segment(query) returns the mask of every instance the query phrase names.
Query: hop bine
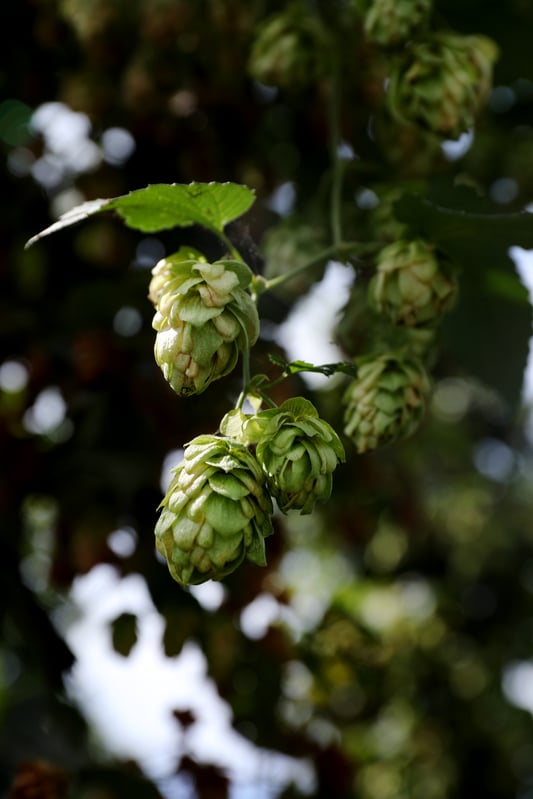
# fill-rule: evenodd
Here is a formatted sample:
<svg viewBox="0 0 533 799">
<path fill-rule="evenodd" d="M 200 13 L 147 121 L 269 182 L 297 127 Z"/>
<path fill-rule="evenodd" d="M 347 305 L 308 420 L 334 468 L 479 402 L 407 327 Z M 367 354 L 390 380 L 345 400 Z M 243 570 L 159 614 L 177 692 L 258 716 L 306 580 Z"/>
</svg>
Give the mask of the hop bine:
<svg viewBox="0 0 533 799">
<path fill-rule="evenodd" d="M 213 381 L 231 372 L 237 363 L 239 352 L 253 345 L 259 336 L 259 320 L 256 306 L 246 289 L 253 275 L 247 266 L 237 261 L 219 261 L 209 264 L 200 258 L 183 257 L 190 254 L 181 251 L 159 262 L 153 269 L 149 296 L 156 308 L 152 326 L 157 332 L 154 351 L 156 360 L 174 391 L 181 396 L 201 393 Z"/>
<path fill-rule="evenodd" d="M 264 539 L 272 533 L 272 502 L 266 487 L 264 474 L 259 464 L 246 446 L 234 439 L 209 435 L 200 435 L 187 444 L 182 462 L 177 466 L 165 497 L 161 504 L 163 509 L 155 529 L 157 550 L 166 558 L 170 572 L 175 580 L 183 584 L 198 584 L 210 579 L 219 580 L 235 570 L 245 558 L 259 565 L 266 565 Z"/>
<path fill-rule="evenodd" d="M 324 230 L 320 226 L 308 224 L 290 217 L 268 231 L 262 241 L 262 249 L 265 259 L 264 275 L 269 280 L 293 271 L 317 258 L 315 265 L 283 283 L 282 293 L 291 296 L 301 296 L 313 283 L 322 278 L 327 262 L 326 258 L 318 260 L 318 256 L 327 246 L 327 237 Z"/>
<path fill-rule="evenodd" d="M 446 261 L 438 257 L 433 246 L 421 240 L 408 241 L 401 240 L 383 248 L 377 256 L 377 271 L 369 286 L 370 304 L 395 324 L 412 327 L 419 326 L 429 326 L 439 321 L 443 314 L 453 306 L 457 292 L 457 283 Z"/>
<path fill-rule="evenodd" d="M 430 392 L 430 382 L 422 363 L 413 357 L 404 357 L 390 352 L 376 356 L 371 356 L 359 362 L 358 369 L 358 376 L 348 387 L 344 396 L 345 412 L 345 434 L 352 439 L 359 453 L 363 453 L 375 449 L 379 446 L 410 435 L 416 430 L 424 414 L 426 402 Z"/>
</svg>

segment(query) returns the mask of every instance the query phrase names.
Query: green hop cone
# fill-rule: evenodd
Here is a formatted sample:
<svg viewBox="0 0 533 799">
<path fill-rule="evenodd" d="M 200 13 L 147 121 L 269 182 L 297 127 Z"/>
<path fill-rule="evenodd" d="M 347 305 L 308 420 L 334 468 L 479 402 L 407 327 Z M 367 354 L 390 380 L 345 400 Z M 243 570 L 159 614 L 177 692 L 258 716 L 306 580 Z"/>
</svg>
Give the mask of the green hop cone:
<svg viewBox="0 0 533 799">
<path fill-rule="evenodd" d="M 310 85 L 327 72 L 329 63 L 329 49 L 323 26 L 318 18 L 300 3 L 294 3 L 282 12 L 268 18 L 260 28 L 251 50 L 249 62 L 249 71 L 252 77 L 264 84 L 277 86 L 287 89 L 298 89 Z"/>
<path fill-rule="evenodd" d="M 369 286 L 369 297 L 371 305 L 395 324 L 413 327 L 433 325 L 453 306 L 457 292 L 457 283 L 446 262 L 437 256 L 433 246 L 421 240 L 400 240 L 383 248 L 377 256 L 377 271 Z"/>
<path fill-rule="evenodd" d="M 174 475 L 161 505 L 163 509 L 155 529 L 157 550 L 166 558 L 170 572 L 175 580 L 183 584 L 198 584 L 210 579 L 219 580 L 235 570 L 245 558 L 259 565 L 266 565 L 264 539 L 272 533 L 271 515 L 272 502 L 266 487 L 263 471 L 252 453 L 239 441 L 218 436 L 202 435 L 192 440 L 186 447 L 183 460 L 174 470 Z"/>
<path fill-rule="evenodd" d="M 497 48 L 494 42 L 487 37 L 474 35 L 470 36 L 441 32 L 420 41 L 414 41 L 407 49 L 404 58 L 392 73 L 387 95 L 391 112 L 401 120 L 421 127 L 442 137 L 457 138 L 472 127 L 491 89 L 492 68 L 497 56 Z"/>
<path fill-rule="evenodd" d="M 213 381 L 231 372 L 237 363 L 239 352 L 254 345 L 259 333 L 259 320 L 256 307 L 246 288 L 250 282 L 252 274 L 248 267 L 241 262 L 221 260 L 210 264 L 199 258 L 185 258 L 181 251 L 162 260 L 154 267 L 149 296 L 156 307 L 153 323 L 156 332 L 155 357 L 166 379 L 177 394 L 184 396 L 201 393 Z"/>
<path fill-rule="evenodd" d="M 379 446 L 410 435 L 416 430 L 424 414 L 425 404 L 430 392 L 430 381 L 421 362 L 411 357 L 403 357 L 390 352 L 381 355 L 369 357 L 360 361 L 357 378 L 349 385 L 344 397 L 345 411 L 345 434 L 352 439 L 359 453 L 363 453 L 375 449 Z"/>
<path fill-rule="evenodd" d="M 316 409 L 309 401 L 301 397 L 288 400 L 277 408 L 261 411 L 247 423 L 252 437 L 257 441 L 256 456 L 266 475 L 268 489 L 277 502 L 281 511 L 285 513 L 292 509 L 298 510 L 303 514 L 311 513 L 316 502 L 324 502 L 330 497 L 332 485 L 332 474 L 339 462 L 345 459 L 343 446 L 337 434 L 329 424 L 320 418 Z"/>
<path fill-rule="evenodd" d="M 377 44 L 385 47 L 398 45 L 406 41 L 427 22 L 431 10 L 432 0 L 372 0 L 364 18 L 364 27 L 365 33 L 369 39 Z"/>
</svg>

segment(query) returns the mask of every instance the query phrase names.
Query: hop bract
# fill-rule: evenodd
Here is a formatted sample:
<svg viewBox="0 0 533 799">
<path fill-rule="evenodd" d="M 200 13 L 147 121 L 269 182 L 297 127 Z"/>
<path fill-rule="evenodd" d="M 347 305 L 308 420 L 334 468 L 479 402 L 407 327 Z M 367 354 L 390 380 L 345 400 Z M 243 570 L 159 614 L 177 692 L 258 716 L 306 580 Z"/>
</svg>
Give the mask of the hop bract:
<svg viewBox="0 0 533 799">
<path fill-rule="evenodd" d="M 231 372 L 236 364 L 240 351 L 254 344 L 259 334 L 259 320 L 256 307 L 246 289 L 250 282 L 252 274 L 248 267 L 240 262 L 223 260 L 212 263 L 193 258 L 186 258 L 179 252 L 162 260 L 154 267 L 149 296 L 156 307 L 153 323 L 156 332 L 155 357 L 165 377 L 177 394 L 184 396 L 201 393 L 213 381 Z"/>
<path fill-rule="evenodd" d="M 402 120 L 418 126 L 444 137 L 457 138 L 473 126 L 476 118 L 491 88 L 492 68 L 497 56 L 497 47 L 493 41 L 483 36 L 463 36 L 452 33 L 438 33 L 421 41 L 415 41 L 408 47 L 404 61 L 392 74 L 387 94 L 391 111 Z"/>
<path fill-rule="evenodd" d="M 365 359 L 359 364 L 358 376 L 349 386 L 344 397 L 345 409 L 345 434 L 353 440 L 359 453 L 367 452 L 396 439 L 406 437 L 414 432 L 418 426 L 425 410 L 425 404 L 430 391 L 430 382 L 422 363 L 415 358 L 398 356 L 392 352 Z"/>
<path fill-rule="evenodd" d="M 311 84 L 328 70 L 328 46 L 323 27 L 317 17 L 304 5 L 295 2 L 282 12 L 267 19 L 259 30 L 250 55 L 249 70 L 253 78 L 265 84 L 291 89 L 298 89 Z"/>
<path fill-rule="evenodd" d="M 457 293 L 457 284 L 446 263 L 436 255 L 434 247 L 421 240 L 408 241 L 401 240 L 383 248 L 378 255 L 376 275 L 370 283 L 369 290 L 371 304 L 395 324 L 410 326 L 421 326 L 434 324 L 452 307 Z"/>
<path fill-rule="evenodd" d="M 219 580 L 236 569 L 245 558 L 259 565 L 266 565 L 264 539 L 272 533 L 271 515 L 272 501 L 267 491 L 263 471 L 251 452 L 240 442 L 219 436 L 203 435 L 194 439 L 187 445 L 183 461 L 174 469 L 174 475 L 162 504 L 163 509 L 155 529 L 157 550 L 166 558 L 171 575 L 181 584 L 198 584 L 210 579 Z"/>
<path fill-rule="evenodd" d="M 400 44 L 408 40 L 412 34 L 424 24 L 428 18 L 432 3 L 431 0 L 372 0 L 365 17 L 364 24 L 365 32 L 369 39 L 383 46 L 390 46 Z"/>
<path fill-rule="evenodd" d="M 308 400 L 300 397 L 288 400 L 279 407 L 261 412 L 251 419 L 250 424 L 255 432 L 257 442 L 256 456 L 266 475 L 268 488 L 283 513 L 295 508 L 303 514 L 311 513 L 316 501 L 323 502 L 329 498 L 332 486 L 332 474 L 339 462 L 344 460 L 344 450 L 340 440 L 333 428 L 319 417 L 317 410 Z"/>
</svg>

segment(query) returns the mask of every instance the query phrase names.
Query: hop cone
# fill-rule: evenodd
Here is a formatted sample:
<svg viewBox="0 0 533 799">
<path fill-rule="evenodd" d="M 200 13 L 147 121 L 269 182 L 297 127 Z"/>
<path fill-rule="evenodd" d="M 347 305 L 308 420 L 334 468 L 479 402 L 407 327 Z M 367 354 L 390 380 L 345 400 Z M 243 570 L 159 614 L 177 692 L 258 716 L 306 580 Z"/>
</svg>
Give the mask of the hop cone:
<svg viewBox="0 0 533 799">
<path fill-rule="evenodd" d="M 210 264 L 197 259 L 184 259 L 180 252 L 162 260 L 154 267 L 149 296 L 156 307 L 153 323 L 156 332 L 155 357 L 165 377 L 177 394 L 184 396 L 202 392 L 213 381 L 231 372 L 236 364 L 240 351 L 254 344 L 259 334 L 259 321 L 256 306 L 245 289 L 251 278 L 251 271 L 242 262 L 220 261 Z"/>
<path fill-rule="evenodd" d="M 364 361 L 360 364 L 357 377 L 349 386 L 344 397 L 345 409 L 345 434 L 353 440 L 359 453 L 363 453 L 399 438 L 407 437 L 415 431 L 424 413 L 425 405 L 430 389 L 429 379 L 421 363 L 414 358 L 401 357 L 391 353 L 387 353 Z"/>
<path fill-rule="evenodd" d="M 434 323 L 452 306 L 456 296 L 457 286 L 455 279 L 439 261 L 432 246 L 421 240 L 408 241 L 401 240 L 382 248 L 377 259 L 377 273 L 369 285 L 370 302 L 377 310 L 385 315 L 395 324 L 410 326 L 421 326 Z"/>
<path fill-rule="evenodd" d="M 431 9 L 431 0 L 372 0 L 371 5 L 366 14 L 364 22 L 365 32 L 369 39 L 382 46 L 391 46 L 403 43 L 409 39 L 413 33 L 425 23 Z"/>
<path fill-rule="evenodd" d="M 171 573 L 175 580 L 183 584 L 198 584 L 210 579 L 219 580 L 236 569 L 246 558 L 259 565 L 266 565 L 264 538 L 272 533 L 271 517 L 272 503 L 265 486 L 265 478 L 259 464 L 247 448 L 237 440 L 202 434 L 187 444 L 183 461 L 174 469 L 174 475 L 162 504 L 163 509 L 155 529 L 157 550 L 166 558 Z"/>
<path fill-rule="evenodd" d="M 249 422 L 257 432 L 256 456 L 266 475 L 268 488 L 283 513 L 295 508 L 305 515 L 312 511 L 316 502 L 326 501 L 330 496 L 332 484 L 332 474 L 339 461 L 344 461 L 344 449 L 336 433 L 330 425 L 320 418 L 314 406 L 306 399 L 300 397 L 288 400 L 279 407 L 261 412 Z"/>
<path fill-rule="evenodd" d="M 463 36 L 452 33 L 440 33 L 422 41 L 413 43 L 408 49 L 405 61 L 392 75 L 388 91 L 388 97 L 391 109 L 399 118 L 444 137 L 457 138 L 472 126 L 491 88 L 492 67 L 497 55 L 497 48 L 493 41 L 483 36 Z"/>
<path fill-rule="evenodd" d="M 328 64 L 327 44 L 323 28 L 318 19 L 305 8 L 295 3 L 282 12 L 267 19 L 259 31 L 251 51 L 249 62 L 249 71 L 252 77 L 265 84 L 278 86 L 291 89 L 296 89 L 309 85 L 326 72 Z"/>
</svg>

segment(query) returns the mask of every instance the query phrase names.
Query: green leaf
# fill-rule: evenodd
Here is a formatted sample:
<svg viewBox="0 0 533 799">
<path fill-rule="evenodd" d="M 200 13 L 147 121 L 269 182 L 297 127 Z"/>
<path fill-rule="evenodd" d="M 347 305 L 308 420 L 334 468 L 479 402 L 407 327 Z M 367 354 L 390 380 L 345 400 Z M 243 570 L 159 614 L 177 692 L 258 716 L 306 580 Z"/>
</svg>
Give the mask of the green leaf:
<svg viewBox="0 0 533 799">
<path fill-rule="evenodd" d="M 249 187 L 231 183 L 195 183 L 187 184 L 156 184 L 110 201 L 108 208 L 117 211 L 127 225 L 145 232 L 156 232 L 177 226 L 185 227 L 195 224 L 201 225 L 217 233 L 222 232 L 226 224 L 239 217 L 249 209 L 254 200 L 254 193 Z"/>
<path fill-rule="evenodd" d="M 352 362 L 342 362 L 319 365 L 315 365 L 311 363 L 300 360 L 289 362 L 275 354 L 269 354 L 269 360 L 274 364 L 282 368 L 285 375 L 296 374 L 302 372 L 312 372 L 322 374 L 328 377 L 338 373 L 343 373 L 353 377 L 357 377 L 357 368 Z"/>
<path fill-rule="evenodd" d="M 457 306 L 445 319 L 442 328 L 445 345 L 458 366 L 498 391 L 513 410 L 520 400 L 531 332 L 531 311 L 526 290 L 521 282 L 508 250 L 515 245 L 533 249 L 533 214 L 491 212 L 494 206 L 466 189 L 440 188 L 430 199 L 409 193 L 394 205 L 397 219 L 409 224 L 413 234 L 433 242 L 460 266 L 460 291 Z"/>
<path fill-rule="evenodd" d="M 105 207 L 109 200 L 103 199 L 96 199 L 84 203 L 71 209 L 59 217 L 58 221 L 34 236 L 26 242 L 25 249 L 27 249 L 44 236 L 54 233 L 64 228 L 77 223 L 105 209 Z"/>
<path fill-rule="evenodd" d="M 223 233 L 225 225 L 241 216 L 250 208 L 254 201 L 254 191 L 245 186 L 233 183 L 202 183 L 194 182 L 190 184 L 155 184 L 115 198 L 92 200 L 74 208 L 61 216 L 59 220 L 33 237 L 26 243 L 27 248 L 43 237 L 79 222 L 97 213 L 113 210 L 117 212 L 128 226 L 147 233 L 152 233 L 176 227 L 185 227 L 198 224 L 218 234 Z"/>
</svg>

